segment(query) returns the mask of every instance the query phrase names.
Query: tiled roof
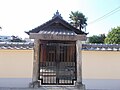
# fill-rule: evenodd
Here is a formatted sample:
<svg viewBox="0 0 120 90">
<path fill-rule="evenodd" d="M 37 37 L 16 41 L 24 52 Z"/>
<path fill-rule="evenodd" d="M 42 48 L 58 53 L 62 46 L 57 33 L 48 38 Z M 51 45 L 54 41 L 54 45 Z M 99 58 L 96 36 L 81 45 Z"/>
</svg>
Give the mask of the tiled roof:
<svg viewBox="0 0 120 90">
<path fill-rule="evenodd" d="M 82 46 L 82 50 L 86 50 L 99 51 L 120 51 L 120 44 L 83 44 Z"/>
<path fill-rule="evenodd" d="M 82 44 L 82 50 L 93 51 L 120 51 L 120 44 Z M 15 49 L 20 50 L 24 50 L 29 49 L 27 50 L 33 49 L 34 44 L 32 43 L 23 43 L 9 42 L 0 42 L 0 49 L 12 49 L 10 50 Z"/>
<path fill-rule="evenodd" d="M 42 29 L 42 31 L 49 27 L 50 26 L 56 26 L 54 25 L 59 24 L 61 26 L 62 25 L 66 28 L 70 29 L 69 30 L 70 32 L 70 30 L 77 34 L 78 34 L 82 35 L 80 34 L 86 35 L 89 33 L 86 33 L 76 28 L 71 25 L 66 21 L 62 18 L 58 11 L 56 13 L 51 20 L 50 20 L 35 28 L 29 31 L 27 31 L 25 32 L 29 35 L 31 33 L 39 33 Z M 54 30 L 56 30 L 55 28 Z M 64 30 L 66 30 L 65 28 Z M 62 30 L 62 29 L 61 28 L 61 30 Z M 47 31 L 47 30 L 46 29 L 46 31 Z"/>
<path fill-rule="evenodd" d="M 14 42 L 0 42 L 0 49 L 11 49 L 12 50 L 13 49 L 22 50 L 20 49 L 24 50 L 29 49 L 33 49 L 34 44 L 32 43 L 20 43 L 16 42 L 18 43 Z"/>
<path fill-rule="evenodd" d="M 56 27 L 52 27 L 48 28 L 44 30 L 40 30 L 39 33 L 42 34 L 51 34 L 54 35 L 52 34 L 57 35 L 78 35 L 73 31 L 69 31 L 71 30 L 67 29 Z"/>
</svg>

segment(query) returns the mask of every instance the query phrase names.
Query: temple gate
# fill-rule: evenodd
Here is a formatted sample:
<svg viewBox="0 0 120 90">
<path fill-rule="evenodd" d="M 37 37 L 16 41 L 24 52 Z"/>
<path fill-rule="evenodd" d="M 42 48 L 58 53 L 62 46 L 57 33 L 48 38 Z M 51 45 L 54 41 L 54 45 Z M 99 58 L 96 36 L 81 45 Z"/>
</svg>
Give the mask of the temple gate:
<svg viewBox="0 0 120 90">
<path fill-rule="evenodd" d="M 82 45 L 81 41 L 85 41 L 87 33 L 84 32 L 77 29 L 72 26 L 62 18 L 58 11 L 54 14 L 53 18 L 47 22 L 28 32 L 25 32 L 31 37 L 29 38 L 34 39 L 34 54 L 33 71 L 33 75 L 32 80 L 33 80 L 31 85 L 54 85 L 73 85 L 75 84 L 77 86 L 83 87 L 82 82 L 82 68 L 81 51 Z"/>
</svg>

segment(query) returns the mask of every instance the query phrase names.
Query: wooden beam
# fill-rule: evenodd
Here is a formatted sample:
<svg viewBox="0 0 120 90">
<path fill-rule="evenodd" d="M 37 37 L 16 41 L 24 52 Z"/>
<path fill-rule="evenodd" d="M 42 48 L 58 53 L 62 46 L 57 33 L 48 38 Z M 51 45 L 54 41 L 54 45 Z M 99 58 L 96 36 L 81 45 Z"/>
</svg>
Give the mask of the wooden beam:
<svg viewBox="0 0 120 90">
<path fill-rule="evenodd" d="M 59 40 L 70 41 L 74 41 L 78 40 L 85 41 L 87 39 L 86 36 L 87 35 L 63 35 L 51 34 L 53 35 L 49 34 L 44 34 L 34 33 L 30 33 L 30 39 L 34 39 L 47 40 Z"/>
</svg>

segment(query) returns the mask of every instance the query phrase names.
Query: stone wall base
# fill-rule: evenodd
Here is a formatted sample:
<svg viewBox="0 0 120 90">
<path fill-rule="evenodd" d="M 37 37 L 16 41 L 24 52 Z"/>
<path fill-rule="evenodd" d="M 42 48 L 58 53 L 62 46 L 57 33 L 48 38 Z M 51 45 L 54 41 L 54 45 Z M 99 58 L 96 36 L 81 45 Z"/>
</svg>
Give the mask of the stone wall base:
<svg viewBox="0 0 120 90">
<path fill-rule="evenodd" d="M 29 88 L 39 88 L 40 86 L 40 82 L 39 81 L 35 81 L 30 83 L 29 84 Z"/>
<path fill-rule="evenodd" d="M 31 82 L 29 85 L 29 88 L 35 88 L 42 89 L 42 88 L 50 90 L 48 89 L 52 90 L 50 89 L 57 90 L 57 89 L 60 90 L 58 89 L 69 90 L 67 89 L 72 90 L 86 90 L 85 85 L 80 82 L 81 83 L 76 82 L 75 85 L 76 86 L 66 86 L 62 85 L 60 86 L 56 85 L 52 86 L 53 85 L 49 86 L 49 85 L 44 86 L 40 86 L 40 82 L 38 81 L 33 81 L 35 82 Z"/>
<path fill-rule="evenodd" d="M 76 88 L 78 88 L 80 90 L 86 90 L 85 85 L 80 82 L 76 82 L 75 84 Z"/>
</svg>

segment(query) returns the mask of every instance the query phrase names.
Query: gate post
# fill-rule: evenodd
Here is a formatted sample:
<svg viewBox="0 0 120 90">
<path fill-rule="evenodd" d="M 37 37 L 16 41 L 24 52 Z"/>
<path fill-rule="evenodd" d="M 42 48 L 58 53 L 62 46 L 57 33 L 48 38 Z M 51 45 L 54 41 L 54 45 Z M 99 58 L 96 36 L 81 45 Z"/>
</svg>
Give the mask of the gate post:
<svg viewBox="0 0 120 90">
<path fill-rule="evenodd" d="M 85 85 L 82 84 L 82 55 L 81 50 L 82 48 L 82 44 L 80 40 L 77 40 L 76 43 L 76 58 L 77 62 L 76 60 L 77 70 L 77 76 L 76 87 L 80 88 L 80 90 L 85 90 Z"/>
<path fill-rule="evenodd" d="M 39 72 L 39 50 L 40 46 L 39 48 L 40 44 L 39 46 L 40 42 L 39 39 L 35 39 L 34 42 L 34 55 L 33 64 L 33 68 L 32 81 L 29 85 L 29 87 L 35 88 L 33 87 L 39 87 L 40 85 L 39 80 L 38 82 Z"/>
</svg>

